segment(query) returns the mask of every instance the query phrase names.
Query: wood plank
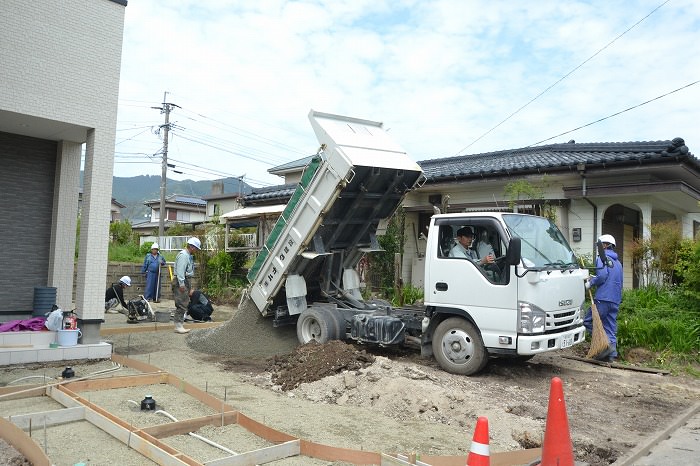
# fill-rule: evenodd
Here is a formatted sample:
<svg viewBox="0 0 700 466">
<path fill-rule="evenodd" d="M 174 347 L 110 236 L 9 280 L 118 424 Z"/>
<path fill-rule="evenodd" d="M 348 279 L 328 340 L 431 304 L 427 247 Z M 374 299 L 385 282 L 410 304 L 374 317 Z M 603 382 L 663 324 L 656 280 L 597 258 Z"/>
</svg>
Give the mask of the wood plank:
<svg viewBox="0 0 700 466">
<path fill-rule="evenodd" d="M 654 374 L 665 375 L 670 374 L 670 371 L 661 369 L 650 368 L 618 363 L 619 362 L 610 362 L 600 361 L 593 359 L 574 356 L 568 355 L 564 355 L 561 357 L 601 366 L 605 366 L 618 369 L 621 369 Z"/>
<path fill-rule="evenodd" d="M 301 454 L 305 456 L 331 461 L 345 461 L 356 465 L 369 464 L 380 464 L 381 458 L 380 453 L 349 449 L 330 446 L 308 441 L 301 439 Z"/>
<path fill-rule="evenodd" d="M 166 372 L 161 369 L 148 363 L 113 353 L 111 357 L 111 360 L 123 366 L 135 369 L 145 373 Z"/>
<path fill-rule="evenodd" d="M 83 406 L 75 407 L 25 414 L 19 414 L 5 418 L 23 430 L 28 430 L 30 423 L 35 427 L 40 426 L 44 427 L 44 423 L 47 427 L 85 419 L 85 411 Z"/>
<path fill-rule="evenodd" d="M 0 437 L 15 448 L 20 453 L 26 457 L 26 459 L 36 466 L 50 466 L 51 462 L 47 455 L 42 451 L 41 447 L 18 427 L 5 419 L 0 417 Z"/>
<path fill-rule="evenodd" d="M 244 466 L 269 463 L 293 456 L 298 456 L 300 452 L 300 440 L 294 440 L 288 442 L 251 451 L 207 462 L 203 464 L 210 466 Z"/>
<path fill-rule="evenodd" d="M 32 384 L 30 385 L 12 386 L 0 387 L 0 400 L 12 400 L 46 395 L 46 386 L 42 384 Z"/>
<path fill-rule="evenodd" d="M 241 426 L 257 436 L 274 443 L 285 442 L 295 440 L 298 438 L 277 430 L 250 418 L 239 412 L 237 417 L 238 423 Z"/>
<path fill-rule="evenodd" d="M 222 417 L 220 413 L 191 419 L 153 426 L 141 429 L 142 431 L 147 433 L 155 438 L 164 438 L 176 435 L 182 435 L 197 431 L 202 427 L 209 425 L 216 426 L 221 426 Z M 228 425 L 237 423 L 237 411 L 224 413 L 224 425 Z"/>
<path fill-rule="evenodd" d="M 490 452 L 490 466 L 502 466 L 527 465 L 541 458 L 541 448 L 528 449 L 509 452 Z M 464 466 L 468 455 L 454 456 L 434 456 L 421 454 L 419 459 L 433 466 Z"/>
<path fill-rule="evenodd" d="M 168 378 L 167 373 L 155 373 L 135 375 L 104 378 L 90 379 L 72 382 L 66 382 L 62 385 L 67 387 L 73 392 L 110 389 L 119 388 L 134 387 L 146 385 L 165 384 L 168 382 Z"/>
<path fill-rule="evenodd" d="M 172 331 L 174 327 L 173 323 L 152 323 L 141 323 L 126 327 L 104 327 L 100 328 L 100 335 L 103 336 L 115 335 L 133 333 L 138 333 L 164 331 Z M 203 328 L 211 328 L 219 326 L 223 324 L 223 322 L 213 322 L 191 323 L 188 322 L 184 324 L 188 328 L 200 329 Z"/>
<path fill-rule="evenodd" d="M 381 454 L 381 466 L 402 466 L 406 465 L 429 466 L 433 466 L 429 464 L 414 458 L 410 462 L 408 456 L 398 455 L 396 457 L 389 455 L 385 454 Z"/>
</svg>

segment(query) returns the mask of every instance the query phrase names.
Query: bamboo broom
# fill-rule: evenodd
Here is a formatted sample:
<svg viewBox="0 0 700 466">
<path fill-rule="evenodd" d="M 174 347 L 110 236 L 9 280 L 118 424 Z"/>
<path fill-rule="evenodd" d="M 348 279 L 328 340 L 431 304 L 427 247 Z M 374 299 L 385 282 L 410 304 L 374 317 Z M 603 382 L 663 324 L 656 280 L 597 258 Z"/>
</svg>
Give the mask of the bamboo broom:
<svg viewBox="0 0 700 466">
<path fill-rule="evenodd" d="M 599 355 L 604 353 L 611 346 L 604 328 L 590 288 L 588 290 L 591 303 L 592 323 L 591 344 L 586 357 L 589 358 L 594 358 Z M 580 259 L 581 265 L 584 266 L 582 258 Z M 599 247 L 598 251 L 600 255 L 601 250 Z"/>
<path fill-rule="evenodd" d="M 589 296 L 591 301 L 592 323 L 591 345 L 586 357 L 589 358 L 595 358 L 600 355 L 610 348 L 611 346 L 604 328 L 596 305 L 592 296 L 592 292 L 588 289 Z"/>
</svg>

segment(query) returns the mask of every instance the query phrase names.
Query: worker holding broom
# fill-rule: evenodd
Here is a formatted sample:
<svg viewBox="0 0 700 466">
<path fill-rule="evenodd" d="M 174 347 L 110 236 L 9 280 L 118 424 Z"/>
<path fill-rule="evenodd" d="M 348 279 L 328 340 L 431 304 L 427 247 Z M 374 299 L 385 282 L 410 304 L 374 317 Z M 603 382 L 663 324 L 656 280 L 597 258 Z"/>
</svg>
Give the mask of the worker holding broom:
<svg viewBox="0 0 700 466">
<path fill-rule="evenodd" d="M 602 244 L 606 257 L 596 257 L 596 275 L 591 276 L 585 283 L 587 289 L 592 287 L 596 288 L 593 304 L 597 309 L 605 331 L 609 344 L 608 348 L 596 355 L 595 359 L 609 362 L 616 361 L 618 354 L 616 348 L 617 336 L 617 317 L 622 297 L 622 287 L 623 275 L 622 266 L 614 249 L 616 245 L 615 239 L 612 235 L 604 234 L 597 240 Z M 589 311 L 584 321 L 584 325 L 589 333 L 593 333 L 593 313 L 590 307 Z"/>
</svg>

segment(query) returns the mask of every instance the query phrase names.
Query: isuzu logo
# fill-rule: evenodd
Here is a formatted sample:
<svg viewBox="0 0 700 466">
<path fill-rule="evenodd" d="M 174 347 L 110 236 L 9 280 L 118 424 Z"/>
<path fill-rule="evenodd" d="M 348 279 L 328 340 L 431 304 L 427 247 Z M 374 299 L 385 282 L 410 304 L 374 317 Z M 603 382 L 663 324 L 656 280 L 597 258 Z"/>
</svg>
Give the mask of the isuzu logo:
<svg viewBox="0 0 700 466">
<path fill-rule="evenodd" d="M 573 304 L 573 300 L 571 299 L 567 299 L 569 300 L 560 300 L 559 302 L 559 306 L 561 307 L 570 306 Z"/>
</svg>

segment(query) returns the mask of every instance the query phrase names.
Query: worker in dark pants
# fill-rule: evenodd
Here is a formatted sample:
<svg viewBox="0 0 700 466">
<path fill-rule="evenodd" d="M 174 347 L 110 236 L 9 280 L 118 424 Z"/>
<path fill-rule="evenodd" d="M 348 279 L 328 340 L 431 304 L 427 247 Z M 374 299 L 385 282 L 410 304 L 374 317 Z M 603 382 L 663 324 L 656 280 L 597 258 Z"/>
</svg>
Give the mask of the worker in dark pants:
<svg viewBox="0 0 700 466">
<path fill-rule="evenodd" d="M 185 313 L 186 313 L 190 301 L 189 292 L 191 287 L 190 278 L 194 276 L 194 253 L 201 249 L 201 241 L 197 238 L 193 237 L 188 239 L 185 249 L 181 250 L 178 254 L 175 260 L 175 271 L 171 286 L 176 307 L 174 314 L 175 333 L 184 334 L 191 330 L 183 327 Z"/>
<path fill-rule="evenodd" d="M 612 235 L 604 234 L 599 239 L 605 250 L 605 258 L 597 257 L 596 262 L 597 275 L 591 277 L 586 282 L 586 288 L 596 287 L 594 300 L 610 345 L 608 349 L 599 354 L 596 359 L 609 362 L 615 361 L 618 356 L 616 347 L 617 337 L 617 317 L 622 297 L 623 271 L 622 266 L 618 259 L 618 255 L 614 250 L 616 244 L 615 239 Z M 590 307 L 584 321 L 584 325 L 589 333 L 592 333 L 592 311 Z"/>
</svg>

